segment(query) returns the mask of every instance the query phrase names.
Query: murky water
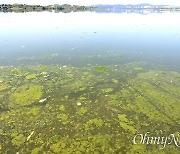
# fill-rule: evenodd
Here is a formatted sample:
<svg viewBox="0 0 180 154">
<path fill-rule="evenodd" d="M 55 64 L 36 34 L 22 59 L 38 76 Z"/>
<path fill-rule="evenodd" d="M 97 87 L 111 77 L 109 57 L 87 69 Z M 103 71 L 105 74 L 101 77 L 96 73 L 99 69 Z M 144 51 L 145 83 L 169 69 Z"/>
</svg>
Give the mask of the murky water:
<svg viewBox="0 0 180 154">
<path fill-rule="evenodd" d="M 180 137 L 177 141 L 180 127 L 180 120 L 179 116 L 180 108 L 180 46 L 179 42 L 180 38 L 180 13 L 154 13 L 145 15 L 132 13 L 130 14 L 84 12 L 68 13 L 55 13 L 43 12 L 33 13 L 0 13 L 0 153 L 51 153 L 152 153 L 179 153 Z M 145 134 L 151 132 L 146 136 L 153 137 L 159 137 L 159 142 L 145 138 L 142 143 L 140 135 L 135 139 L 135 135 L 140 134 Z M 162 137 L 169 137 L 167 145 L 163 141 Z M 176 139 L 173 138 L 170 134 L 174 134 Z"/>
</svg>

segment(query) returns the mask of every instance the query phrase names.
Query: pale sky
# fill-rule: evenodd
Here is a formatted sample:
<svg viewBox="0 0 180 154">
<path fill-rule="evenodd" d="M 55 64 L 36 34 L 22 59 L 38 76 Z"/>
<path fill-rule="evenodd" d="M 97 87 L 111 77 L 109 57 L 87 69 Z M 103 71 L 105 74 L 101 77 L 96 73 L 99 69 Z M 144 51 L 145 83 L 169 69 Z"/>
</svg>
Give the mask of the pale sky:
<svg viewBox="0 0 180 154">
<path fill-rule="evenodd" d="M 135 4 L 144 3 L 157 4 L 172 5 L 176 5 L 180 6 L 180 0 L 0 0 L 0 4 L 12 4 L 16 3 L 25 4 L 38 4 L 42 5 L 57 4 L 63 4 L 80 5 L 86 5 L 103 4 Z"/>
</svg>

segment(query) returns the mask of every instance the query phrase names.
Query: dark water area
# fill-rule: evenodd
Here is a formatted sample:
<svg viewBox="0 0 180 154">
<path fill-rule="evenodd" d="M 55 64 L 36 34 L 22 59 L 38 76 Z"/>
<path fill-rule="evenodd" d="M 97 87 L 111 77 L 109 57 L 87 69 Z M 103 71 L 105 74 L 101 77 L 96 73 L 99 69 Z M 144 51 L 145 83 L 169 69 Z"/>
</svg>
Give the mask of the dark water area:
<svg viewBox="0 0 180 154">
<path fill-rule="evenodd" d="M 180 13 L 176 12 L 151 13 L 147 14 L 127 13 L 106 13 L 84 12 L 59 13 L 41 12 L 30 12 L 28 13 L 0 13 L 0 153 L 17 153 L 15 154 L 28 153 L 36 154 L 43 153 L 62 153 L 64 154 L 81 153 L 167 153 L 178 154 L 180 143 L 180 120 L 179 116 L 180 108 L 180 22 Z M 157 136 L 159 140 L 152 139 Z M 167 143 L 163 140 L 167 138 Z"/>
</svg>

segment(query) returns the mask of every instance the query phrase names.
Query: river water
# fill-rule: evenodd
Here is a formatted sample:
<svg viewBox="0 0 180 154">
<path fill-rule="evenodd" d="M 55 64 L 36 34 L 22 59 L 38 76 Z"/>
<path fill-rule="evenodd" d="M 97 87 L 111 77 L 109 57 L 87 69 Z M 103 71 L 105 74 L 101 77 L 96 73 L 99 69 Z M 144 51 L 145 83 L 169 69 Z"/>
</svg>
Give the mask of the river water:
<svg viewBox="0 0 180 154">
<path fill-rule="evenodd" d="M 97 13 L 89 12 L 63 13 L 52 13 L 46 12 L 36 13 L 1 13 L 0 20 L 0 44 L 1 48 L 0 51 L 1 65 L 10 65 L 28 63 L 23 61 L 23 58 L 28 59 L 35 57 L 40 57 L 45 55 L 56 54 L 60 59 L 51 63 L 64 64 L 77 64 L 79 58 L 84 62 L 83 56 L 87 56 L 103 54 L 107 52 L 113 52 L 124 53 L 134 59 L 138 60 L 154 62 L 165 65 L 174 69 L 178 69 L 180 53 L 179 51 L 180 47 L 179 41 L 180 35 L 180 22 L 177 20 L 180 15 L 179 13 L 156 13 L 141 15 L 143 14 L 127 13 Z M 28 61 L 32 64 L 34 62 Z"/>
<path fill-rule="evenodd" d="M 167 145 L 163 144 L 163 137 L 167 137 L 172 134 L 177 137 L 179 132 L 180 126 L 179 111 L 180 113 L 180 42 L 180 13 L 176 12 L 150 13 L 139 14 L 137 13 L 121 13 L 73 12 L 69 13 L 39 12 L 30 12 L 28 13 L 0 13 L 0 153 L 66 153 L 157 153 L 162 152 L 175 154 L 179 152 L 178 143 L 174 139 L 170 142 L 173 136 L 170 137 Z M 141 137 L 146 134 L 151 137 L 160 137 L 162 142 L 152 141 L 152 142 L 145 140 L 144 144 Z"/>
</svg>

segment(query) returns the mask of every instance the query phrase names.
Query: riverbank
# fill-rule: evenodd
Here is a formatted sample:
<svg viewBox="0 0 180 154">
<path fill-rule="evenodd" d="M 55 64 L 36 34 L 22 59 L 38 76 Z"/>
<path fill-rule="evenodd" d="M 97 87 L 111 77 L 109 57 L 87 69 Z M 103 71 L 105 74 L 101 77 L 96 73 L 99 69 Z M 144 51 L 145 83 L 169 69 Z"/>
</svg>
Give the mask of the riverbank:
<svg viewBox="0 0 180 154">
<path fill-rule="evenodd" d="M 59 4 L 45 6 L 37 5 L 16 4 L 1 4 L 0 7 L 0 12 L 39 12 L 43 11 L 56 12 L 68 12 L 89 11 L 108 12 L 140 12 L 144 11 L 155 12 L 178 11 L 180 11 L 180 8 L 178 7 L 174 7 L 162 5 L 145 5 L 141 4 L 137 5 L 101 5 L 87 6 L 69 5 L 68 4 L 58 5 Z"/>
<path fill-rule="evenodd" d="M 81 6 L 73 5 L 74 6 L 66 4 L 62 5 L 50 5 L 46 6 L 36 5 L 17 4 L 3 4 L 1 5 L 0 6 L 0 11 L 3 12 L 31 12 L 35 11 L 37 12 L 44 11 L 48 11 L 52 12 L 50 11 L 63 12 L 69 12 L 74 11 L 72 12 L 80 11 L 95 10 L 98 8 L 94 7 Z"/>
</svg>

